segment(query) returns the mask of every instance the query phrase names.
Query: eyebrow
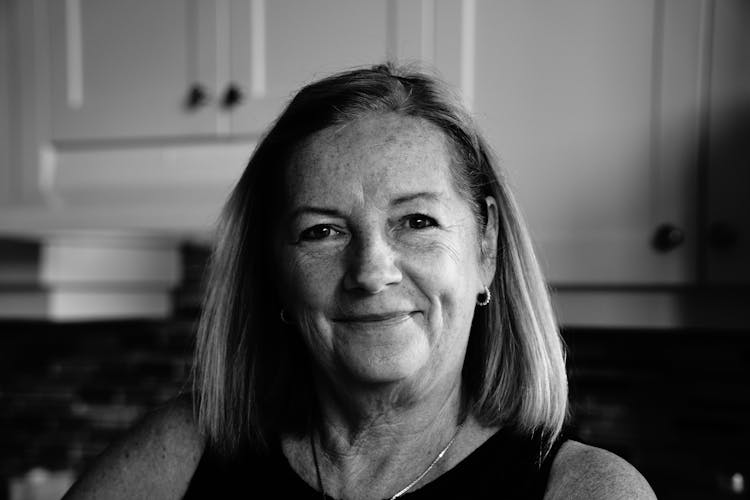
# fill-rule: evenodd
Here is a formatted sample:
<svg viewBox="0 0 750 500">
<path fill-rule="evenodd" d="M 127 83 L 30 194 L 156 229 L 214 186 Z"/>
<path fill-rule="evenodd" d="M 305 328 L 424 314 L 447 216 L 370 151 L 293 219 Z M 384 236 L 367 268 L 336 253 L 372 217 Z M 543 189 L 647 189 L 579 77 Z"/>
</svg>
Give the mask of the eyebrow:
<svg viewBox="0 0 750 500">
<path fill-rule="evenodd" d="M 429 201 L 440 201 L 442 197 L 442 193 L 438 192 L 423 191 L 423 192 L 412 193 L 401 196 L 393 200 L 391 203 L 392 206 L 395 206 L 407 203 L 416 200 L 425 199 Z"/>
<path fill-rule="evenodd" d="M 339 217 L 343 217 L 343 213 L 339 210 L 335 208 L 307 205 L 303 205 L 291 211 L 288 216 L 289 220 L 293 220 L 303 214 L 309 214 L 309 213 L 328 216 Z M 436 202 L 441 200 L 442 196 L 442 192 L 433 192 L 426 191 L 422 192 L 411 193 L 397 197 L 389 204 L 392 206 L 399 206 L 417 200 L 425 199 L 426 200 Z"/>
<path fill-rule="evenodd" d="M 289 213 L 288 220 L 293 220 L 301 215 L 305 213 L 312 213 L 322 215 L 330 216 L 341 217 L 342 215 L 341 211 L 334 208 L 320 207 L 313 206 L 307 205 L 302 206 L 298 207 Z"/>
</svg>

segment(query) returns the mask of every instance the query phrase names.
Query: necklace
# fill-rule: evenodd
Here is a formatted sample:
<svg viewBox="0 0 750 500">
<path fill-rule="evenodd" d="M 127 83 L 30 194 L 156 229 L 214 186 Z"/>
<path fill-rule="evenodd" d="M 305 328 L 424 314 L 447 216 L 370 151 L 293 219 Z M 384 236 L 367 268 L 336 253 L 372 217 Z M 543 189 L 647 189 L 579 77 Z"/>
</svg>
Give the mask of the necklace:
<svg viewBox="0 0 750 500">
<path fill-rule="evenodd" d="M 391 497 L 390 500 L 394 500 L 402 496 L 423 479 L 430 471 L 443 457 L 450 448 L 456 439 L 464 423 L 460 423 L 457 427 L 455 432 L 450 440 L 447 444 L 438 454 L 425 470 L 415 479 Z M 324 500 L 329 498 L 324 489 L 318 459 L 313 433 L 310 433 L 310 439 L 312 450 L 318 485 Z"/>
</svg>

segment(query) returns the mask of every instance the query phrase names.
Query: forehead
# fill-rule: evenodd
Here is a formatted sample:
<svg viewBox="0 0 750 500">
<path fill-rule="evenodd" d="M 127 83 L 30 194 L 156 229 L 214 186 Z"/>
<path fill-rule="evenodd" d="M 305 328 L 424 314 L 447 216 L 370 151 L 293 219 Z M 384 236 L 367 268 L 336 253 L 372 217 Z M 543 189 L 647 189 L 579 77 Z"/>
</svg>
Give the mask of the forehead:
<svg viewBox="0 0 750 500">
<path fill-rule="evenodd" d="M 427 120 L 394 114 L 372 114 L 343 125 L 327 128 L 308 138 L 293 154 L 288 170 L 286 186 L 292 198 L 301 203 L 319 201 L 313 198 L 328 195 L 343 194 L 380 195 L 386 196 L 395 192 L 405 192 L 429 189 L 443 191 L 453 188 L 452 175 L 452 149 L 444 133 Z"/>
</svg>

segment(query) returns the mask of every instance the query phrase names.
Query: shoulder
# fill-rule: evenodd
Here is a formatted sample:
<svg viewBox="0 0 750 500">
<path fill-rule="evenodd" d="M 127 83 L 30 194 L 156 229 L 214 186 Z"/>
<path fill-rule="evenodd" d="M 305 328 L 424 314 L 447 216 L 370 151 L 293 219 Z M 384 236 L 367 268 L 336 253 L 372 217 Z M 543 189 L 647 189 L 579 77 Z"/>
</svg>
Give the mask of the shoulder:
<svg viewBox="0 0 750 500">
<path fill-rule="evenodd" d="M 121 440 L 108 448 L 70 490 L 65 499 L 112 498 L 181 498 L 186 489 L 203 452 L 203 441 L 195 425 L 191 404 L 185 400 L 172 403 L 149 414 Z"/>
<path fill-rule="evenodd" d="M 567 441 L 561 447 L 552 464 L 545 500 L 572 499 L 639 499 L 648 500 L 656 498 L 651 488 L 643 476 L 630 464 L 616 455 L 605 450 L 573 441 Z"/>
</svg>

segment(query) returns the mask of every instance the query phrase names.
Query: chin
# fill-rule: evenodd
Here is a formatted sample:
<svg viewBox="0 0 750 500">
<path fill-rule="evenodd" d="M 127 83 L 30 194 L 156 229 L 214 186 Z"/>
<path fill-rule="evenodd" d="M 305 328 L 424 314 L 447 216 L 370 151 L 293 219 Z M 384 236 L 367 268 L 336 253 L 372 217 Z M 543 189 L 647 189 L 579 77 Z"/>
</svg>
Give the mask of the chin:
<svg viewBox="0 0 750 500">
<path fill-rule="evenodd" d="M 350 352 L 345 358 L 341 360 L 347 374 L 354 379 L 353 381 L 368 385 L 392 384 L 412 381 L 423 372 L 423 368 L 428 364 L 429 354 L 428 346 L 416 341 L 416 345 L 400 346 L 396 348 L 384 347 L 377 349 L 370 349 L 357 352 Z"/>
</svg>

